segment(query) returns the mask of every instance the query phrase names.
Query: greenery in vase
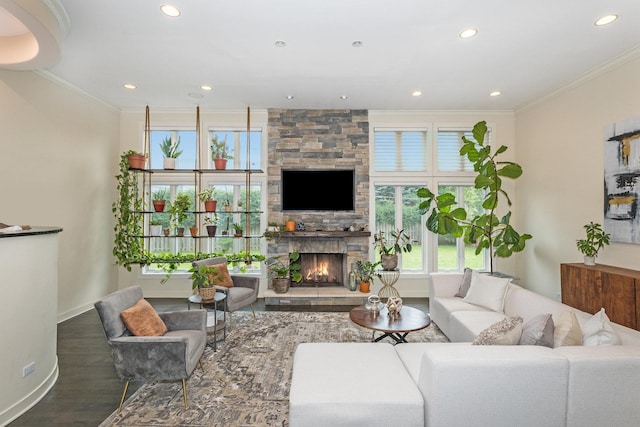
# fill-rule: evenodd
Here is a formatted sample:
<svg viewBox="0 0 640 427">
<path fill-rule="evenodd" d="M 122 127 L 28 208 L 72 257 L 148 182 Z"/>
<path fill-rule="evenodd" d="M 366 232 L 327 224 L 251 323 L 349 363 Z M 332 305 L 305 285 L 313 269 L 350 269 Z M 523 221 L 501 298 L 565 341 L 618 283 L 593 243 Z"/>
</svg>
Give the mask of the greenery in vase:
<svg viewBox="0 0 640 427">
<path fill-rule="evenodd" d="M 280 278 L 285 278 L 289 277 L 292 281 L 297 283 L 301 281 L 303 277 L 300 271 L 302 266 L 297 262 L 301 255 L 297 252 L 293 252 L 289 254 L 289 259 L 287 265 L 282 261 L 280 256 L 276 256 L 266 259 L 265 264 L 268 268 L 271 277 Z"/>
<path fill-rule="evenodd" d="M 411 239 L 409 235 L 403 230 L 393 230 L 389 232 L 389 238 L 382 229 L 374 235 L 374 247 L 377 247 L 381 255 L 385 255 L 398 254 L 404 252 L 411 252 L 412 248 Z"/>
<path fill-rule="evenodd" d="M 214 188 L 213 186 L 203 190 L 199 193 L 198 194 L 200 201 L 204 203 L 205 202 L 210 200 L 214 200 L 214 196 L 215 186 Z"/>
<path fill-rule="evenodd" d="M 214 135 L 211 141 L 211 154 L 212 160 L 219 159 L 227 159 L 229 160 L 234 158 L 228 153 L 227 148 L 227 138 L 225 134 L 224 140 L 220 141 L 218 135 Z"/>
<path fill-rule="evenodd" d="M 123 266 L 131 272 L 131 264 L 139 262 L 144 254 L 142 243 L 140 237 L 143 233 L 143 217 L 141 213 L 143 206 L 142 198 L 138 196 L 138 175 L 129 171 L 128 155 L 138 153 L 132 149 L 120 155 L 119 172 L 116 176 L 118 196 L 116 200 L 112 205 L 112 211 L 116 220 L 116 224 L 114 228 L 114 247 L 112 252 L 116 259 L 116 264 Z"/>
<path fill-rule="evenodd" d="M 599 250 L 610 243 L 610 235 L 604 231 L 601 225 L 597 223 L 591 222 L 583 226 L 586 233 L 586 239 L 580 239 L 576 241 L 577 248 L 587 257 L 597 257 Z"/>
<path fill-rule="evenodd" d="M 194 266 L 188 271 L 191 273 L 192 285 L 192 289 L 201 288 L 212 287 L 216 285 L 217 283 L 223 279 L 223 277 L 216 267 L 210 266 Z"/>
<path fill-rule="evenodd" d="M 463 144 L 460 150 L 460 155 L 465 156 L 472 164 L 477 175 L 474 182 L 475 189 L 483 190 L 485 195 L 482 206 L 485 210 L 482 214 L 470 217 L 464 207 L 458 206 L 455 194 L 447 193 L 436 195 L 427 188 L 420 188 L 417 192 L 418 197 L 426 199 L 419 204 L 421 214 L 430 213 L 425 226 L 429 231 L 442 235 L 450 235 L 455 238 L 463 237 L 466 244 L 476 245 L 475 254 L 479 255 L 486 248 L 490 254 L 490 270 L 493 274 L 493 257 L 510 257 L 513 253 L 523 251 L 527 241 L 533 237 L 529 234 L 519 234 L 510 223 L 511 214 L 510 210 L 500 218 L 496 215 L 500 197 L 504 198 L 509 206 L 513 205 L 508 195 L 502 188 L 502 178 L 516 179 L 522 175 L 522 167 L 514 162 L 496 160 L 497 156 L 508 150 L 503 144 L 492 153 L 491 146 L 484 141 L 488 129 L 484 120 L 474 125 L 472 133 L 474 140 L 462 136 Z"/>
<path fill-rule="evenodd" d="M 178 136 L 175 141 L 175 143 L 173 143 L 170 137 L 165 137 L 160 145 L 160 148 L 165 158 L 177 158 L 181 155 L 183 151 L 179 151 L 180 141 L 180 137 Z"/>
<path fill-rule="evenodd" d="M 380 276 L 376 273 L 376 269 L 380 264 L 380 262 L 373 263 L 369 261 L 358 260 L 356 263 L 356 274 L 360 279 L 360 281 L 367 282 L 372 282 L 375 276 Z"/>
</svg>

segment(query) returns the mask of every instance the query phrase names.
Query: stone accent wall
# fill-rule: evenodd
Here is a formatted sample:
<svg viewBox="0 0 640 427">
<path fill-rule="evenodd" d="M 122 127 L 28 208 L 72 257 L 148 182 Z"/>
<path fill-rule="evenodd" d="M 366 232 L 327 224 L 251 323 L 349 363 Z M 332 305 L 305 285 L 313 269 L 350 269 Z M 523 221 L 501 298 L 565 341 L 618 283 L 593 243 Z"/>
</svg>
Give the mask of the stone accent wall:
<svg viewBox="0 0 640 427">
<path fill-rule="evenodd" d="M 367 110 L 298 110 L 270 109 L 268 113 L 268 164 L 267 168 L 268 184 L 268 221 L 283 224 L 286 219 L 304 223 L 307 230 L 321 230 L 325 231 L 340 230 L 350 226 L 363 227 L 369 223 L 369 127 Z M 283 168 L 302 169 L 306 168 L 323 169 L 355 169 L 355 210 L 351 212 L 297 212 L 289 214 L 282 212 L 280 188 L 281 172 Z M 369 251 L 369 239 L 360 237 L 345 238 L 348 257 L 347 265 L 358 259 L 367 259 Z M 290 244 L 296 245 L 295 239 L 270 240 L 268 247 L 268 255 L 287 255 L 290 251 Z M 336 244 L 325 239 L 317 239 L 318 246 Z"/>
</svg>

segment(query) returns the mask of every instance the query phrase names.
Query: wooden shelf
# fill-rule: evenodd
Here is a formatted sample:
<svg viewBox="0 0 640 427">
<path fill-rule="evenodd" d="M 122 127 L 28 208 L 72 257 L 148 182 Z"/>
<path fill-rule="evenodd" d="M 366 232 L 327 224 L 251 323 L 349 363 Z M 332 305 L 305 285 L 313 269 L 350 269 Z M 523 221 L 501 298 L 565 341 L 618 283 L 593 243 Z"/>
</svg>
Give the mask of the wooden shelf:
<svg viewBox="0 0 640 427">
<path fill-rule="evenodd" d="M 286 231 L 281 233 L 281 238 L 353 238 L 370 237 L 372 232 L 366 231 L 346 231 L 336 230 L 334 231 L 300 231 L 288 232 Z"/>
</svg>

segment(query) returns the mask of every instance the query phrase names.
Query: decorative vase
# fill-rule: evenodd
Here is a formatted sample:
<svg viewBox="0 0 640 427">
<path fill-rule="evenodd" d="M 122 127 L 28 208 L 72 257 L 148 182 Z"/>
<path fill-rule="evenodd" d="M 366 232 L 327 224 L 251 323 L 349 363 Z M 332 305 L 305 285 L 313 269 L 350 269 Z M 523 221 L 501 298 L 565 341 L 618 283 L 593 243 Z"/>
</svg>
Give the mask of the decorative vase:
<svg viewBox="0 0 640 427">
<path fill-rule="evenodd" d="M 155 212 L 164 212 L 165 207 L 166 203 L 166 200 L 153 200 L 153 204 Z"/>
<path fill-rule="evenodd" d="M 209 237 L 214 237 L 216 233 L 217 229 L 217 225 L 208 225 L 206 226 L 207 230 L 207 233 Z"/>
<path fill-rule="evenodd" d="M 584 256 L 584 264 L 590 266 L 592 266 L 596 264 L 595 261 L 595 257 Z"/>
<path fill-rule="evenodd" d="M 394 270 L 397 268 L 398 264 L 398 255 L 396 254 L 382 254 L 381 257 L 381 264 L 384 270 Z"/>
<path fill-rule="evenodd" d="M 208 200 L 204 202 L 205 211 L 208 212 L 215 212 L 215 211 L 217 207 L 217 201 L 215 200 Z"/>
<path fill-rule="evenodd" d="M 285 220 L 285 230 L 289 232 L 292 232 L 296 230 L 296 222 L 291 220 L 287 220 L 286 222 Z"/>
<path fill-rule="evenodd" d="M 365 281 L 361 281 L 359 285 L 360 289 L 360 292 L 367 293 L 371 292 L 370 291 L 370 282 Z"/>
<path fill-rule="evenodd" d="M 190 233 L 192 237 L 197 237 L 198 233 L 198 227 L 190 227 Z"/>
<path fill-rule="evenodd" d="M 288 278 L 273 278 L 272 281 L 274 292 L 280 294 L 288 292 L 290 285 L 290 279 Z"/>
<path fill-rule="evenodd" d="M 129 154 L 128 157 L 128 161 L 130 168 L 137 169 L 144 169 L 146 160 L 145 156 L 141 154 Z"/>
<path fill-rule="evenodd" d="M 225 170 L 227 165 L 227 159 L 217 158 L 213 160 L 214 162 L 214 166 L 216 170 Z"/>
<path fill-rule="evenodd" d="M 172 170 L 175 169 L 176 165 L 176 159 L 174 158 L 164 158 L 163 161 L 163 168 L 168 170 Z"/>
<path fill-rule="evenodd" d="M 204 301 L 208 301 L 213 300 L 215 296 L 216 288 L 215 286 L 211 286 L 207 287 L 198 287 L 198 290 L 202 300 Z"/>
</svg>

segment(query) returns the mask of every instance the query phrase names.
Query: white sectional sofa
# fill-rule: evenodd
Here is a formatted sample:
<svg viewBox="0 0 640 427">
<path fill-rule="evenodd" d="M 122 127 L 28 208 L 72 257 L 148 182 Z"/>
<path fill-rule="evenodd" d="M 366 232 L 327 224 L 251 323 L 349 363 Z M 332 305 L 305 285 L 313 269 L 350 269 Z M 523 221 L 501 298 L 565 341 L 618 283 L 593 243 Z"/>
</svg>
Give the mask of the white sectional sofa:
<svg viewBox="0 0 640 427">
<path fill-rule="evenodd" d="M 592 316 L 510 283 L 504 302 L 504 314 L 466 303 L 456 296 L 462 274 L 433 274 L 430 286 L 430 317 L 450 339 L 452 343 L 410 343 L 393 346 L 386 343 L 311 343 L 299 345 L 294 358 L 289 417 L 291 426 L 413 426 L 448 427 L 465 426 L 545 427 L 640 426 L 640 332 L 613 323 L 613 327 L 623 345 L 550 347 L 529 345 L 471 345 L 472 340 L 485 328 L 507 316 L 521 316 L 525 322 L 540 314 L 550 313 L 555 321 L 565 310 L 574 310 L 581 327 Z"/>
</svg>

